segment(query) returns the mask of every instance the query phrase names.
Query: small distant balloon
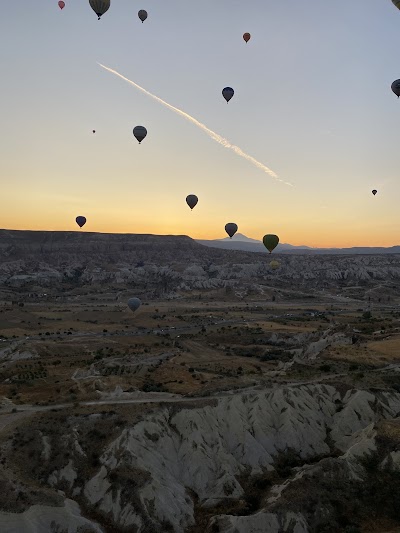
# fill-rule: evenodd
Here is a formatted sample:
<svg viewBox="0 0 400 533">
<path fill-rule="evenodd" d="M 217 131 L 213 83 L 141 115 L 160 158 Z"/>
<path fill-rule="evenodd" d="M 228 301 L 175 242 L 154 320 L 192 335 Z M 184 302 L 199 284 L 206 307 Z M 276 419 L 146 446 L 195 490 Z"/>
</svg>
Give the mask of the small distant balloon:
<svg viewBox="0 0 400 533">
<path fill-rule="evenodd" d="M 76 222 L 81 229 L 85 224 L 86 222 L 86 217 L 82 216 L 78 216 L 77 218 L 76 216 Z"/>
<path fill-rule="evenodd" d="M 198 197 L 195 195 L 191 194 L 186 197 L 186 202 L 188 206 L 192 209 L 197 205 L 198 201 Z"/>
<path fill-rule="evenodd" d="M 59 6 L 61 10 L 65 7 L 65 2 L 61 0 L 58 2 L 58 6 Z"/>
<path fill-rule="evenodd" d="M 225 226 L 225 230 L 231 239 L 236 232 L 237 232 L 238 228 L 237 224 L 233 223 L 227 223 Z"/>
<path fill-rule="evenodd" d="M 141 301 L 139 298 L 135 297 L 131 298 L 130 298 L 127 303 L 129 308 L 134 312 L 141 306 Z"/>
<path fill-rule="evenodd" d="M 394 93 L 398 98 L 400 95 L 400 79 L 396 80 L 392 83 L 391 88 Z"/>
<path fill-rule="evenodd" d="M 105 14 L 105 13 L 110 7 L 110 0 L 89 0 L 89 3 L 91 7 L 98 17 L 98 20 L 100 20 L 101 16 Z"/>
<path fill-rule="evenodd" d="M 148 16 L 147 11 L 142 9 L 143 10 L 139 10 L 138 15 L 139 19 L 143 22 L 142 23 L 146 20 Z"/>
<path fill-rule="evenodd" d="M 96 132 L 96 130 L 92 130 L 93 134 L 97 133 Z"/>
<path fill-rule="evenodd" d="M 272 260 L 269 264 L 269 265 L 271 268 L 271 269 L 275 270 L 279 268 L 281 264 L 280 262 L 276 260 Z"/>
<path fill-rule="evenodd" d="M 243 39 L 244 39 L 246 43 L 250 40 L 251 36 L 250 33 L 247 32 L 243 34 Z"/>
<path fill-rule="evenodd" d="M 272 234 L 268 234 L 263 237 L 263 243 L 270 253 L 275 249 L 279 242 L 279 237 L 276 235 Z"/>
<path fill-rule="evenodd" d="M 234 93 L 234 92 L 233 88 L 229 87 L 225 87 L 222 91 L 222 94 L 225 99 L 227 102 L 227 104 L 232 97 L 233 97 Z"/>
<path fill-rule="evenodd" d="M 377 190 L 372 190 L 372 194 L 375 196 L 377 194 Z"/>
<path fill-rule="evenodd" d="M 140 144 L 142 140 L 146 137 L 147 133 L 147 129 L 145 127 L 141 126 L 136 126 L 133 130 L 133 134 Z"/>
</svg>

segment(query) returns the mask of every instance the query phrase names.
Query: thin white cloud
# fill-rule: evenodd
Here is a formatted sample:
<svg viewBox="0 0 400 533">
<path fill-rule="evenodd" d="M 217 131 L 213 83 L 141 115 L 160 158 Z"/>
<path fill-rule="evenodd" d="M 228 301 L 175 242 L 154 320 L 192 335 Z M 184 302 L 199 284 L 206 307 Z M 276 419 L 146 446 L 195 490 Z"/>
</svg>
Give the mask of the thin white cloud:
<svg viewBox="0 0 400 533">
<path fill-rule="evenodd" d="M 203 131 L 212 139 L 221 145 L 235 152 L 238 156 L 242 157 L 267 174 L 276 180 L 288 186 L 293 186 L 292 184 L 283 180 L 272 170 L 251 156 L 246 153 L 239 147 L 232 144 L 226 139 L 213 131 L 197 120 L 188 114 L 166 102 L 116 71 L 99 63 L 98 64 L 103 68 L 119 77 L 132 85 L 139 90 L 192 123 Z"/>
</svg>

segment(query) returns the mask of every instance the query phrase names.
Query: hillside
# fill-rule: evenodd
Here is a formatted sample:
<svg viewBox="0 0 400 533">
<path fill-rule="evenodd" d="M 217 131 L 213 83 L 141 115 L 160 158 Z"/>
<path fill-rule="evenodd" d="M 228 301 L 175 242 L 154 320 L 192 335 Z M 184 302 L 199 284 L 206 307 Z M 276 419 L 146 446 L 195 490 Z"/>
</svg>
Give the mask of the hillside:
<svg viewBox="0 0 400 533">
<path fill-rule="evenodd" d="M 399 530 L 400 414 L 399 357 L 400 343 L 400 257 L 396 255 L 327 255 L 246 253 L 205 247 L 185 236 L 123 235 L 72 232 L 0 231 L 0 533 L 96 532 L 101 533 L 260 533 L 391 533 Z M 140 297 L 143 305 L 133 313 L 126 304 L 131 295 Z M 270 266 L 271 257 L 281 264 L 275 271 Z"/>
<path fill-rule="evenodd" d="M 275 296 L 279 299 L 292 296 L 295 291 L 341 294 L 355 299 L 382 298 L 397 298 L 400 286 L 400 255 L 307 255 L 259 254 L 205 247 L 185 236 L 128 235 L 70 232 L 2 231 L 0 233 L 0 282 L 4 299 L 10 291 L 29 292 L 43 292 L 44 287 L 49 294 L 85 287 L 89 290 L 130 287 L 145 298 L 164 297 L 177 297 L 186 291 L 199 290 L 240 290 L 246 294 L 271 295 L 271 290 L 279 291 Z M 271 258 L 280 259 L 280 269 L 272 270 L 269 265 Z"/>
</svg>

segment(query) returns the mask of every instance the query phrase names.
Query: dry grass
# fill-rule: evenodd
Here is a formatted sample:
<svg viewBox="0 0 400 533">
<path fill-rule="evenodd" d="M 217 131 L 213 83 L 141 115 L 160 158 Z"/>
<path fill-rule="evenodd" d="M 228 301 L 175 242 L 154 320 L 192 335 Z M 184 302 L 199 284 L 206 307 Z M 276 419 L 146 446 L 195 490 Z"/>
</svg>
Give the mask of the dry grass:
<svg viewBox="0 0 400 533">
<path fill-rule="evenodd" d="M 367 346 L 369 350 L 379 353 L 382 357 L 383 360 L 391 361 L 394 360 L 400 361 L 400 336 L 395 336 L 397 337 L 393 337 L 379 341 L 374 342 L 370 342 Z"/>
</svg>

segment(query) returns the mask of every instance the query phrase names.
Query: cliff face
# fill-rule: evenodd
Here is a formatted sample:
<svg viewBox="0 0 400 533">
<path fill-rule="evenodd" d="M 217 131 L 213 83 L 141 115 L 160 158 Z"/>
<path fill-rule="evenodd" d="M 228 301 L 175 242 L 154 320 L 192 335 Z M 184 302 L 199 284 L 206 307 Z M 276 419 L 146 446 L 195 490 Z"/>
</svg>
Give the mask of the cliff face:
<svg viewBox="0 0 400 533">
<path fill-rule="evenodd" d="M 67 290 L 79 286 L 92 287 L 110 285 L 132 286 L 150 296 L 175 295 L 182 291 L 197 289 L 217 289 L 229 287 L 261 295 L 271 287 L 301 291 L 344 290 L 349 297 L 365 298 L 367 290 L 381 297 L 394 297 L 398 294 L 400 285 L 400 255 L 311 256 L 303 255 L 280 256 L 272 254 L 281 261 L 280 269 L 272 270 L 269 265 L 271 255 L 213 249 L 200 245 L 188 237 L 181 236 L 129 235 L 69 232 L 37 232 L 0 230 L 0 285 L 9 289 L 28 290 L 37 287 L 48 287 Z"/>
<path fill-rule="evenodd" d="M 400 467 L 395 450 L 400 445 L 400 433 L 382 448 L 382 424 L 398 424 L 394 419 L 400 414 L 400 394 L 384 392 L 373 394 L 358 389 L 341 393 L 332 386 L 309 385 L 286 387 L 259 392 L 244 392 L 208 401 L 208 405 L 189 408 L 175 406 L 160 408 L 119 429 L 112 424 L 115 435 L 102 449 L 91 475 L 88 470 L 91 455 L 98 442 L 87 440 L 87 435 L 101 434 L 104 415 L 92 415 L 84 419 L 77 416 L 68 417 L 56 428 L 39 427 L 33 433 L 27 428 L 30 442 L 40 438 L 42 449 L 39 469 L 45 486 L 63 491 L 66 506 L 57 519 L 62 526 L 71 525 L 70 531 L 77 531 L 66 512 L 75 501 L 80 507 L 83 517 L 76 510 L 75 517 L 83 525 L 86 519 L 84 509 L 93 520 L 93 528 L 106 524 L 114 531 L 125 531 L 161 533 L 172 531 L 179 533 L 192 530 L 206 513 L 208 531 L 255 533 L 269 530 L 277 533 L 285 531 L 308 532 L 333 524 L 338 520 L 338 508 L 331 505 L 333 491 L 338 506 L 345 506 L 349 490 L 361 490 L 372 470 L 364 461 L 373 454 L 380 453 L 377 469 L 393 476 Z M 368 508 L 361 510 L 368 516 Z"/>
</svg>

